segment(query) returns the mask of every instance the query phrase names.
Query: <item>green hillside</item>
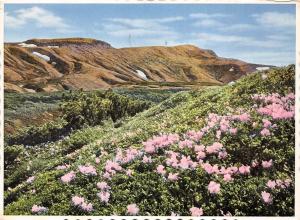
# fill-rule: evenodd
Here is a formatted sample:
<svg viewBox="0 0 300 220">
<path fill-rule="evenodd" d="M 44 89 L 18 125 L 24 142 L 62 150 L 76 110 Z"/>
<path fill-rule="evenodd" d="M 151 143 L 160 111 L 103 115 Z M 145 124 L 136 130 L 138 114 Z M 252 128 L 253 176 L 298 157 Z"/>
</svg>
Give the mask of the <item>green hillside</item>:
<svg viewBox="0 0 300 220">
<path fill-rule="evenodd" d="M 294 216 L 294 197 L 295 123 L 294 119 L 295 109 L 295 66 L 288 66 L 267 71 L 254 73 L 242 78 L 230 85 L 195 89 L 176 93 L 166 100 L 162 97 L 157 98 L 163 102 L 155 102 L 156 98 L 144 96 L 140 99 L 134 95 L 124 96 L 113 93 L 87 96 L 92 104 L 85 103 L 86 97 L 75 96 L 68 100 L 63 112 L 64 117 L 61 121 L 49 123 L 41 127 L 30 128 L 8 138 L 5 147 L 5 215 L 117 215 L 168 216 L 176 214 L 183 216 L 208 216 L 223 215 L 246 216 Z M 66 131 L 63 136 L 58 135 L 61 130 Z M 123 108 L 113 107 L 116 102 Z"/>
</svg>

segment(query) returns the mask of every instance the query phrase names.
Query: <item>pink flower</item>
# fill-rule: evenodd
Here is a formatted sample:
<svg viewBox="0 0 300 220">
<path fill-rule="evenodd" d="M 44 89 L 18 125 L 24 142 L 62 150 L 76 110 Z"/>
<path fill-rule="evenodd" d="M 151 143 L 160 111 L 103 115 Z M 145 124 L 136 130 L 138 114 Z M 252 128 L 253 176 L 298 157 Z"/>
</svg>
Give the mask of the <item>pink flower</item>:
<svg viewBox="0 0 300 220">
<path fill-rule="evenodd" d="M 154 153 L 156 150 L 155 146 L 152 145 L 152 142 L 151 144 L 149 143 L 144 143 L 144 149 L 146 153 Z"/>
<path fill-rule="evenodd" d="M 190 165 L 194 164 L 193 163 L 193 162 L 190 158 L 190 156 L 186 157 L 187 156 L 182 156 L 181 161 L 180 159 L 179 167 L 181 167 L 183 169 L 188 169 Z"/>
<path fill-rule="evenodd" d="M 263 128 L 265 129 L 261 130 L 260 134 L 263 136 L 269 136 L 271 134 L 269 130 L 267 128 Z"/>
<path fill-rule="evenodd" d="M 202 151 L 198 151 L 197 154 L 197 159 L 199 160 L 200 159 L 204 159 L 206 157 L 206 153 Z"/>
<path fill-rule="evenodd" d="M 164 169 L 166 168 L 162 165 L 159 165 L 157 168 L 157 173 L 164 175 L 165 175 L 166 171 Z"/>
<path fill-rule="evenodd" d="M 106 190 L 110 189 L 110 188 L 106 182 L 98 182 L 97 184 L 97 188 L 102 190 Z"/>
<path fill-rule="evenodd" d="M 221 138 L 221 130 L 218 130 L 216 133 L 216 138 L 219 139 Z"/>
<path fill-rule="evenodd" d="M 82 165 L 78 166 L 79 170 L 82 174 L 89 175 L 97 175 L 96 169 L 92 166 L 91 165 L 87 166 L 80 166 Z"/>
<path fill-rule="evenodd" d="M 107 203 L 108 203 L 110 197 L 110 193 L 106 191 L 102 191 L 99 193 L 97 193 L 97 195 L 100 199 L 102 202 Z"/>
<path fill-rule="evenodd" d="M 237 134 L 237 130 L 238 132 L 237 128 L 231 128 L 229 131 L 230 133 L 234 135 Z"/>
<path fill-rule="evenodd" d="M 221 159 L 225 159 L 227 156 L 228 155 L 226 151 L 220 151 L 218 155 L 218 158 Z"/>
<path fill-rule="evenodd" d="M 201 208 L 194 207 L 190 208 L 191 215 L 196 217 L 204 215 L 203 214 L 203 209 Z"/>
<path fill-rule="evenodd" d="M 208 184 L 208 189 L 211 194 L 216 194 L 220 192 L 220 184 L 217 183 L 213 181 L 210 181 L 209 186 Z"/>
<path fill-rule="evenodd" d="M 262 120 L 264 128 L 267 128 L 271 126 L 272 124 L 269 120 L 265 119 Z"/>
<path fill-rule="evenodd" d="M 206 151 L 208 154 L 217 153 L 222 149 L 223 145 L 221 143 L 217 142 L 213 143 L 211 146 L 207 146 L 206 148 Z"/>
<path fill-rule="evenodd" d="M 223 179 L 225 182 L 229 182 L 229 181 L 233 180 L 233 179 L 230 174 L 225 174 L 223 178 Z"/>
<path fill-rule="evenodd" d="M 269 180 L 267 183 L 267 186 L 272 189 L 274 189 L 276 186 L 276 182 L 274 181 Z"/>
<path fill-rule="evenodd" d="M 205 146 L 203 145 L 195 145 L 194 148 L 195 152 L 203 152 L 205 150 Z"/>
<path fill-rule="evenodd" d="M 68 183 L 72 181 L 74 178 L 75 180 L 76 175 L 74 171 L 72 171 L 66 174 L 61 177 L 61 181 L 64 183 Z"/>
<path fill-rule="evenodd" d="M 185 141 L 180 141 L 179 143 L 179 147 L 182 148 L 186 147 L 191 148 L 193 147 L 193 141 L 189 140 L 183 140 Z"/>
<path fill-rule="evenodd" d="M 246 166 L 242 165 L 243 166 L 239 167 L 239 173 L 244 174 L 249 174 L 250 172 L 250 166 Z"/>
<path fill-rule="evenodd" d="M 262 167 L 264 168 L 268 168 L 272 167 L 273 163 L 272 159 L 268 161 L 262 161 Z"/>
<path fill-rule="evenodd" d="M 233 173 L 239 172 L 237 171 L 240 170 L 236 167 L 234 166 L 229 168 L 232 172 Z"/>
<path fill-rule="evenodd" d="M 89 212 L 93 210 L 93 205 L 91 203 L 87 204 L 84 199 L 83 197 L 75 196 L 73 196 L 72 199 L 72 201 L 75 206 L 79 206 L 82 210 Z"/>
<path fill-rule="evenodd" d="M 188 130 L 187 135 L 191 140 L 195 141 L 199 141 L 202 137 L 204 133 L 200 131 L 196 132 L 197 131 L 189 131 Z"/>
<path fill-rule="evenodd" d="M 88 203 L 88 204 L 84 202 L 84 203 L 81 204 L 82 211 L 83 210 L 89 212 L 93 210 L 93 205 L 90 203 Z"/>
<path fill-rule="evenodd" d="M 100 163 L 100 158 L 96 157 L 98 158 L 95 158 L 95 163 L 98 164 Z"/>
<path fill-rule="evenodd" d="M 34 205 L 33 205 L 31 210 L 33 214 L 34 213 L 41 213 L 47 211 L 47 208 L 42 206 Z"/>
<path fill-rule="evenodd" d="M 126 172 L 127 177 L 128 176 L 132 176 L 133 172 L 131 169 L 128 169 Z"/>
<path fill-rule="evenodd" d="M 131 215 L 135 215 L 138 214 L 139 210 L 138 206 L 135 204 L 131 204 L 127 206 L 127 213 Z"/>
<path fill-rule="evenodd" d="M 84 198 L 82 197 L 77 196 L 73 196 L 72 199 L 73 204 L 76 206 L 78 206 L 82 204 L 83 202 L 84 204 Z"/>
<path fill-rule="evenodd" d="M 169 180 L 174 181 L 178 180 L 178 173 L 174 173 L 173 175 L 173 173 L 169 173 L 168 178 Z"/>
<path fill-rule="evenodd" d="M 26 181 L 28 183 L 32 183 L 34 181 L 35 177 L 36 176 L 31 176 L 33 177 L 29 177 Z"/>
<path fill-rule="evenodd" d="M 268 193 L 265 191 L 264 190 L 261 194 L 262 198 L 265 203 L 270 204 L 272 202 L 272 198 L 270 193 Z"/>
<path fill-rule="evenodd" d="M 143 163 L 151 163 L 152 161 L 151 157 L 144 156 L 143 159 Z"/>
<path fill-rule="evenodd" d="M 110 173 L 106 172 L 103 174 L 103 178 L 107 179 L 111 179 L 111 177 Z"/>
<path fill-rule="evenodd" d="M 213 166 L 212 166 L 208 163 L 204 163 L 203 162 L 202 167 L 208 174 L 210 174 L 214 173 L 214 171 Z"/>
</svg>

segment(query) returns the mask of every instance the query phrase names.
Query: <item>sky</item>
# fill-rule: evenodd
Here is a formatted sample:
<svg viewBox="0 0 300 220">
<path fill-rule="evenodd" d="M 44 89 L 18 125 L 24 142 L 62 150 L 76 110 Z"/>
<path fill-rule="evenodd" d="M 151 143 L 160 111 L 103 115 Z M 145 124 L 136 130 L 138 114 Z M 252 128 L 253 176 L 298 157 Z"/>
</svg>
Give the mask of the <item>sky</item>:
<svg viewBox="0 0 300 220">
<path fill-rule="evenodd" d="M 165 45 L 170 46 L 185 44 L 192 44 L 204 49 L 214 50 L 218 56 L 240 59 L 248 62 L 280 66 L 295 63 L 295 34 L 296 30 L 295 23 L 296 12 L 294 4 L 175 4 L 5 4 L 4 28 L 5 32 L 5 42 L 18 42 L 33 38 L 87 37 L 105 41 L 117 48 L 128 47 Z"/>
</svg>

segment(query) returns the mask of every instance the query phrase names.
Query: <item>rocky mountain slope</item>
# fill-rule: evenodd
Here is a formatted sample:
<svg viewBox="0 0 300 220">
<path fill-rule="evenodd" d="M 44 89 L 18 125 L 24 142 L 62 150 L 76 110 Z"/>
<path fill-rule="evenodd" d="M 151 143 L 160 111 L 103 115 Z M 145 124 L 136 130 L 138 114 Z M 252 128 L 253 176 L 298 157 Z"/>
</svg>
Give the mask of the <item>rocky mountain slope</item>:
<svg viewBox="0 0 300 220">
<path fill-rule="evenodd" d="M 147 47 L 124 48 L 118 49 L 114 48 L 109 44 L 105 42 L 93 39 L 83 38 L 68 38 L 66 39 L 34 39 L 19 43 L 5 43 L 5 91 L 24 92 L 56 91 L 70 89 L 78 89 L 91 90 L 101 88 L 108 88 L 121 85 L 150 84 L 159 84 L 160 82 L 214 85 L 218 85 L 235 80 L 248 73 L 256 70 L 256 68 L 263 65 L 251 64 L 239 60 L 220 58 L 213 51 L 201 49 L 191 45 L 185 45 L 170 47 L 163 47 L 159 46 Z"/>
</svg>

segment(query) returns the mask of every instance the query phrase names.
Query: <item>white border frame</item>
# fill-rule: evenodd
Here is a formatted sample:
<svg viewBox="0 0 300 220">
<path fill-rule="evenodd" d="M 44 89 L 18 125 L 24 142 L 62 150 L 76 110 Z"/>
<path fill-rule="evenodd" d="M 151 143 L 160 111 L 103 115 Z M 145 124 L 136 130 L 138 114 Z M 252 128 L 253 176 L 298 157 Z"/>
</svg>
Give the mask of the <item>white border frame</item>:
<svg viewBox="0 0 300 220">
<path fill-rule="evenodd" d="M 249 220 L 256 219 L 265 220 L 273 219 L 296 220 L 300 220 L 300 133 L 299 129 L 300 123 L 299 117 L 300 111 L 300 89 L 299 85 L 300 75 L 300 28 L 299 30 L 300 22 L 300 2 L 296 0 L 62 0 L 0 0 L 0 61 L 0 106 L 1 104 L 0 112 L 0 154 L 0 212 L 0 220 L 14 220 L 12 219 L 33 220 L 41 219 L 44 220 L 56 220 L 61 219 L 66 220 L 72 219 L 76 220 L 81 219 L 113 220 L 114 219 L 157 220 L 180 219 L 185 220 L 216 219 L 214 220 L 235 219 Z M 296 83 L 295 88 L 296 97 L 295 104 L 296 109 L 295 118 L 295 129 L 296 134 L 295 145 L 295 216 L 291 217 L 220 217 L 187 217 L 155 216 L 73 216 L 3 216 L 4 200 L 3 202 L 4 186 L 3 182 L 4 178 L 3 166 L 4 160 L 4 149 L 3 151 L 4 137 L 4 104 L 3 100 L 4 90 L 4 4 L 14 4 L 19 4 L 94 4 L 98 3 L 99 4 L 295 4 L 296 10 L 296 75 L 295 79 Z"/>
</svg>

